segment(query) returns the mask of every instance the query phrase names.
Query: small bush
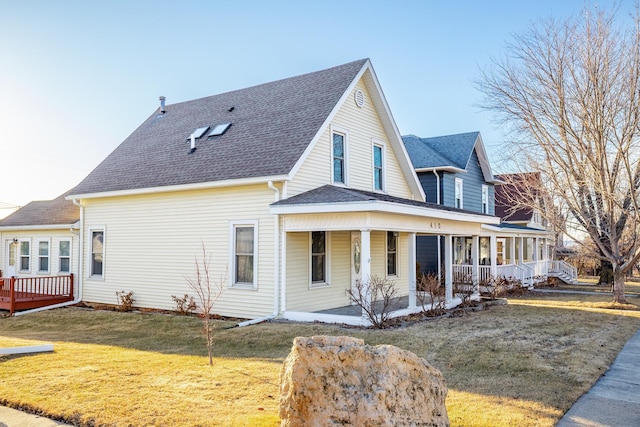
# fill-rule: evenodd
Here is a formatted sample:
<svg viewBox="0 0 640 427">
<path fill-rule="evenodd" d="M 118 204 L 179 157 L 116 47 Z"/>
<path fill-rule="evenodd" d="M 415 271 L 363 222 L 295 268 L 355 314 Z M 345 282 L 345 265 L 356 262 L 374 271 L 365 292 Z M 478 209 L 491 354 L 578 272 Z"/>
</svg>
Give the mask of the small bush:
<svg viewBox="0 0 640 427">
<path fill-rule="evenodd" d="M 123 290 L 121 291 L 116 291 L 118 311 L 129 312 L 133 310 L 133 305 L 135 300 L 133 296 L 133 291 L 127 292 Z"/>
<path fill-rule="evenodd" d="M 416 295 L 422 307 L 423 312 L 428 316 L 439 316 L 445 313 L 446 309 L 445 288 L 442 284 L 438 275 L 434 273 L 428 274 L 421 274 L 417 282 L 416 291 L 417 289 Z"/>
<path fill-rule="evenodd" d="M 176 306 L 175 312 L 180 315 L 190 315 L 196 310 L 197 306 L 194 297 L 187 294 L 186 293 L 183 297 L 179 297 L 172 295 L 172 298 Z"/>
<path fill-rule="evenodd" d="M 397 298 L 397 288 L 395 282 L 384 277 L 371 276 L 366 280 L 357 279 L 354 289 L 348 289 L 347 292 L 352 302 L 360 307 L 364 312 L 374 328 L 382 329 L 388 327 L 391 319 L 392 304 Z"/>
</svg>

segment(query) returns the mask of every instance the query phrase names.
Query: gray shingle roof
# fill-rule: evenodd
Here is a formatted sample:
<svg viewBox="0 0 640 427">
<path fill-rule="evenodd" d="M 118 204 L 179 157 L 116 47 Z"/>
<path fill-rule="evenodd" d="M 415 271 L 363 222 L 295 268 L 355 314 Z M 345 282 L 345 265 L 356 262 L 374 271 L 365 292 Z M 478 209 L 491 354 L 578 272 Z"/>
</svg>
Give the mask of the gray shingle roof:
<svg viewBox="0 0 640 427">
<path fill-rule="evenodd" d="M 273 206 L 303 205 L 308 204 L 324 204 L 375 201 L 380 201 L 420 207 L 444 211 L 464 213 L 468 213 L 476 215 L 492 216 L 446 206 L 392 196 L 385 194 L 350 188 L 340 187 L 329 185 L 323 186 L 271 204 Z"/>
<path fill-rule="evenodd" d="M 198 183 L 289 174 L 292 169 L 350 84 L 368 60 L 364 59 L 328 69 L 191 101 L 167 105 L 165 114 L 156 111 L 123 142 L 76 187 L 71 191 L 74 195 Z M 231 121 L 231 126 L 224 135 L 207 140 L 206 136 L 196 141 L 196 152 L 189 154 L 188 136 L 198 127 L 214 125 Z"/>
<path fill-rule="evenodd" d="M 435 168 L 453 166 L 460 169 L 466 169 L 470 158 L 472 154 L 477 140 L 479 136 L 479 131 L 465 133 L 427 138 L 421 138 L 414 135 L 406 135 L 402 137 L 404 143 L 408 153 L 416 169 L 429 168 Z"/>
<path fill-rule="evenodd" d="M 78 206 L 74 205 L 72 201 L 64 199 L 70 193 L 68 192 L 53 200 L 45 201 L 33 201 L 8 216 L 0 221 L 0 227 L 40 226 L 43 225 L 70 225 L 76 223 L 80 218 L 80 210 Z"/>
</svg>

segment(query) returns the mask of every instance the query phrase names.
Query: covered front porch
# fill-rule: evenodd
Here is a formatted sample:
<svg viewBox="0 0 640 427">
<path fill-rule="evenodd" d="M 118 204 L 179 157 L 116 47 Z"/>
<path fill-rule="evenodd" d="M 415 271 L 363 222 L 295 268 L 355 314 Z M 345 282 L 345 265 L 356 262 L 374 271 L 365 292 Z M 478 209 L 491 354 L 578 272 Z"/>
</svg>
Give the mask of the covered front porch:
<svg viewBox="0 0 640 427">
<path fill-rule="evenodd" d="M 373 278 L 395 282 L 398 298 L 391 309 L 391 318 L 424 311 L 422 295 L 416 290 L 416 235 L 444 235 L 450 247 L 454 233 L 465 232 L 479 234 L 482 224 L 488 221 L 497 223 L 500 219 L 444 207 L 357 190 L 329 187 L 319 195 L 304 193 L 304 197 L 296 196 L 272 205 L 272 212 L 278 216 L 280 230 L 279 243 L 281 249 L 280 300 L 281 317 L 296 321 L 338 323 L 357 325 L 370 325 L 363 309 L 354 305 L 350 293 L 358 283 L 364 286 L 365 304 L 370 308 L 375 302 L 368 287 Z M 448 309 L 461 303 L 460 298 L 454 297 L 453 284 L 452 251 L 445 258 L 446 271 L 444 275 L 444 304 Z M 318 199 L 323 201 L 340 195 L 333 203 L 311 202 Z"/>
</svg>

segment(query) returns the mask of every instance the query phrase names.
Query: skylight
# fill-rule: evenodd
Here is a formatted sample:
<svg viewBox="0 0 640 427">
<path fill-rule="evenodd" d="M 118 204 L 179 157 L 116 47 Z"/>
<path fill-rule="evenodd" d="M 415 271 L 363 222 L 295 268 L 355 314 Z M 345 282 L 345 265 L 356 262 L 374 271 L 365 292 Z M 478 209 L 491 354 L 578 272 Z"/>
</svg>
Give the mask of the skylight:
<svg viewBox="0 0 640 427">
<path fill-rule="evenodd" d="M 197 139 L 203 136 L 203 134 L 211 127 L 209 126 L 204 126 L 206 127 L 201 127 L 196 129 L 192 134 L 196 139 Z"/>
<path fill-rule="evenodd" d="M 208 137 L 218 136 L 224 134 L 228 129 L 231 125 L 231 124 L 232 123 L 228 122 L 227 123 L 223 123 L 221 124 L 215 125 L 211 132 L 208 135 Z"/>
</svg>

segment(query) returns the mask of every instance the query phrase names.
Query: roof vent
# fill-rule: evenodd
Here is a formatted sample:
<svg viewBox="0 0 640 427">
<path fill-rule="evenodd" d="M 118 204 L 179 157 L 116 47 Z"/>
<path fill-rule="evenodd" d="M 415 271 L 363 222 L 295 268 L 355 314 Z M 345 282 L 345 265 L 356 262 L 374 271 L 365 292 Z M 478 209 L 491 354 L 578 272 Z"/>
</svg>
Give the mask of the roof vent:
<svg viewBox="0 0 640 427">
<path fill-rule="evenodd" d="M 231 124 L 232 123 L 228 122 L 227 123 L 223 123 L 221 124 L 215 125 L 211 132 L 208 135 L 208 137 L 211 137 L 223 135 L 228 129 L 231 125 Z"/>
<path fill-rule="evenodd" d="M 165 96 L 161 96 L 159 97 L 160 103 L 160 113 L 164 114 L 166 110 L 165 107 L 165 103 L 166 99 Z"/>
<path fill-rule="evenodd" d="M 359 89 L 355 91 L 354 97 L 356 105 L 360 108 L 361 108 L 364 106 L 365 102 L 365 98 L 364 94 L 362 90 Z"/>
</svg>

